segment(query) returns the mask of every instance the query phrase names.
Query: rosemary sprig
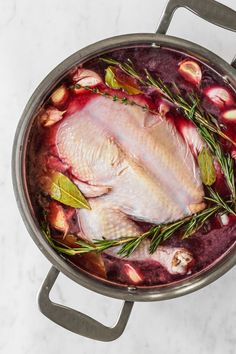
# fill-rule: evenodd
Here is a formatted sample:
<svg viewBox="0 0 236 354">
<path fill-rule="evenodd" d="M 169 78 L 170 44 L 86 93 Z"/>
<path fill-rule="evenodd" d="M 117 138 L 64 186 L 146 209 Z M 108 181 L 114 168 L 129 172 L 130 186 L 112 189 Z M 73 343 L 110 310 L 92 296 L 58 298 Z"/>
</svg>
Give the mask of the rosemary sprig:
<svg viewBox="0 0 236 354">
<path fill-rule="evenodd" d="M 201 126 L 218 135 L 224 139 L 228 141 L 233 145 L 236 146 L 236 144 L 230 137 L 223 133 L 216 122 L 216 121 L 212 115 L 202 111 L 199 107 L 199 99 L 189 96 L 189 102 L 182 97 L 178 94 L 174 94 L 163 82 L 161 79 L 154 79 L 147 70 L 146 72 L 147 76 L 147 85 L 151 85 L 159 89 L 165 97 L 183 111 L 186 117 L 189 119 L 197 126 L 201 125 Z"/>
<path fill-rule="evenodd" d="M 51 235 L 51 231 L 48 223 L 46 219 L 46 213 L 43 216 L 43 221 L 41 224 L 41 228 L 44 235 L 47 240 L 52 247 L 59 252 L 67 255 L 72 256 L 80 254 L 80 255 L 93 252 L 99 253 L 109 248 L 121 247 L 117 252 L 117 254 L 128 257 L 140 244 L 143 240 L 149 236 L 149 231 L 141 235 L 133 236 L 122 237 L 117 239 L 107 239 L 103 238 L 100 240 L 94 240 L 93 243 L 86 242 L 82 239 L 78 239 L 75 243 L 78 247 L 71 247 L 59 240 L 54 239 Z"/>
<path fill-rule="evenodd" d="M 172 236 L 177 232 L 182 234 L 182 239 L 189 237 L 195 232 L 202 227 L 206 220 L 219 211 L 224 212 L 228 211 L 235 214 L 228 203 L 223 201 L 217 193 L 216 197 L 213 193 L 211 197 L 207 198 L 211 203 L 216 203 L 216 204 L 194 215 L 169 224 L 162 224 L 151 227 L 149 230 L 141 235 L 124 237 L 116 239 L 108 239 L 94 240 L 92 244 L 78 239 L 75 243 L 79 247 L 70 247 L 59 241 L 52 238 L 51 236 L 49 226 L 46 230 L 42 227 L 45 235 L 48 241 L 53 248 L 59 252 L 71 256 L 93 252 L 99 253 L 111 248 L 120 247 L 117 254 L 123 257 L 129 257 L 145 239 L 150 239 L 150 244 L 149 251 L 151 254 L 155 252 L 158 246 Z"/>
<path fill-rule="evenodd" d="M 80 255 L 93 252 L 97 253 L 101 253 L 107 249 L 122 246 L 117 254 L 128 257 L 140 244 L 147 236 L 143 234 L 144 235 L 132 236 L 124 237 L 116 239 L 106 239 L 104 238 L 100 240 L 95 240 L 92 244 L 79 239 L 74 243 L 79 247 L 71 247 L 60 241 L 52 238 L 51 233 L 49 227 L 46 231 L 42 226 L 42 231 L 49 243 L 54 249 L 60 253 L 65 254 L 71 256 Z"/>
<path fill-rule="evenodd" d="M 209 197 L 205 197 L 205 200 L 212 202 L 220 207 L 224 212 L 225 213 L 227 212 L 236 216 L 236 212 L 234 208 L 235 207 L 234 203 L 230 200 L 226 202 L 215 190 L 210 187 L 206 188 L 208 189 L 210 195 Z"/>
<path fill-rule="evenodd" d="M 198 213 L 194 215 L 178 221 L 170 224 L 164 225 L 158 225 L 156 231 L 151 239 L 150 245 L 149 249 L 150 253 L 154 253 L 159 245 L 171 237 L 177 232 L 182 234 L 181 238 L 184 239 L 190 236 L 195 232 L 202 227 L 205 221 L 221 209 L 221 205 L 216 205 L 205 209 Z"/>
<path fill-rule="evenodd" d="M 187 102 L 180 96 L 176 96 L 163 84 L 161 84 L 165 86 L 165 92 L 168 92 L 169 97 L 173 99 L 173 103 L 177 104 L 178 99 L 179 104 L 184 112 L 186 117 L 194 123 L 198 130 L 198 131 L 210 149 L 212 153 L 216 158 L 219 163 L 225 178 L 227 184 L 232 195 L 232 199 L 235 201 L 236 194 L 235 187 L 235 180 L 233 168 L 234 164 L 233 158 L 231 157 L 229 153 L 225 153 L 222 149 L 220 143 L 216 140 L 215 135 L 217 134 L 229 141 L 235 145 L 235 143 L 220 130 L 214 120 L 212 116 L 202 112 L 199 106 L 199 100 L 192 97 L 190 98 L 192 105 Z"/>
<path fill-rule="evenodd" d="M 138 247 L 143 241 L 145 239 L 149 237 L 151 232 L 152 227 L 151 229 L 141 235 L 133 237 L 125 243 L 123 245 L 117 253 L 119 255 L 125 257 L 129 257 Z"/>
<path fill-rule="evenodd" d="M 188 118 L 192 117 L 191 120 L 195 120 L 204 126 L 211 131 L 217 134 L 234 145 L 236 147 L 236 143 L 229 137 L 220 130 L 218 126 L 214 117 L 201 111 L 198 106 L 198 102 L 191 102 L 192 100 L 190 98 L 190 102 L 186 101 L 181 95 L 173 93 L 163 82 L 160 78 L 155 78 L 145 69 L 146 80 L 134 69 L 133 63 L 129 60 L 126 62 L 122 63 L 114 59 L 106 58 L 100 58 L 100 60 L 109 64 L 116 65 L 124 72 L 128 75 L 136 79 L 142 84 L 146 86 L 156 87 L 166 98 L 182 110 Z"/>
<path fill-rule="evenodd" d="M 109 64 L 116 65 L 127 74 L 134 78 L 144 85 L 156 87 L 167 99 L 183 111 L 186 117 L 196 125 L 200 134 L 206 142 L 214 156 L 215 156 L 219 163 L 232 196 L 234 203 L 236 199 L 235 181 L 234 172 L 233 173 L 234 162 L 229 153 L 225 154 L 221 148 L 215 137 L 215 134 L 221 137 L 236 146 L 236 143 L 229 137 L 222 132 L 216 119 L 212 115 L 205 112 L 199 107 L 199 99 L 189 95 L 189 101 L 185 100 L 180 94 L 178 87 L 175 86 L 175 90 L 178 94 L 172 92 L 168 86 L 159 78 L 155 78 L 145 69 L 146 76 L 146 80 L 143 79 L 139 73 L 135 70 L 131 61 L 128 63 L 122 63 L 113 59 L 101 58 L 101 60 Z"/>
</svg>

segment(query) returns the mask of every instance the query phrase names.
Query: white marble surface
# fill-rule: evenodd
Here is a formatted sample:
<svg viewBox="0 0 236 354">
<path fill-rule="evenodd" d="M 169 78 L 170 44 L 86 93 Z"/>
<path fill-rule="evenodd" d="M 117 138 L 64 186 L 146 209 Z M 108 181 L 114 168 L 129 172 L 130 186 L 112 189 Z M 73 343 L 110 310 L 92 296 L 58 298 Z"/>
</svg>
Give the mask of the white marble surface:
<svg viewBox="0 0 236 354">
<path fill-rule="evenodd" d="M 50 265 L 31 240 L 20 218 L 13 195 L 10 171 L 12 142 L 15 129 L 21 113 L 29 97 L 38 84 L 51 69 L 70 54 L 90 43 L 110 36 L 132 32 L 153 32 L 157 25 L 165 0 L 121 0 L 117 1 L 101 0 L 41 0 L 37 1 L 23 0 L 0 0 L 0 118 L 1 122 L 0 137 L 0 193 L 1 197 L 0 216 L 0 354 L 34 354 L 95 353 L 148 353 L 232 354 L 236 352 L 236 269 L 232 270 L 215 283 L 200 291 L 182 298 L 161 303 L 136 303 L 127 328 L 121 339 L 111 343 L 99 343 L 75 335 L 52 323 L 40 314 L 36 301 L 37 292 L 48 270 Z M 183 10 L 178 12 L 174 18 L 170 30 L 171 34 L 195 41 L 212 50 L 229 61 L 236 53 L 236 34 L 220 29 L 208 24 Z M 53 291 L 52 297 L 64 304 L 72 306 L 88 313 L 108 324 L 112 324 L 120 308 L 120 302 L 102 297 L 82 288 L 63 276 L 60 276 Z M 235 0 L 224 0 L 223 2 L 236 10 Z"/>
</svg>

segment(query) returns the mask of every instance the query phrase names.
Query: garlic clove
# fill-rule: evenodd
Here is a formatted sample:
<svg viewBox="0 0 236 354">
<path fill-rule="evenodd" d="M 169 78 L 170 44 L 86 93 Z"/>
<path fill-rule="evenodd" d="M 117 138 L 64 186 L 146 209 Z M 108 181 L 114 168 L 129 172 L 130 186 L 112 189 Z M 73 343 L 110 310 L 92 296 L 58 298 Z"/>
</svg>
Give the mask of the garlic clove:
<svg viewBox="0 0 236 354">
<path fill-rule="evenodd" d="M 65 85 L 62 85 L 54 91 L 51 96 L 51 101 L 54 106 L 59 108 L 65 104 L 69 96 L 69 94 L 67 88 L 66 89 Z"/>
<path fill-rule="evenodd" d="M 50 204 L 50 209 L 48 215 L 48 220 L 51 226 L 57 230 L 61 231 L 65 234 L 67 234 L 69 227 L 69 225 L 67 219 L 66 214 L 63 207 L 56 202 L 54 201 L 53 200 Z"/>
<path fill-rule="evenodd" d="M 229 122 L 236 122 L 236 109 L 230 109 L 232 110 L 228 110 L 224 112 L 223 111 L 222 118 L 225 120 Z"/>
<path fill-rule="evenodd" d="M 210 100 L 213 103 L 220 108 L 224 108 L 225 106 L 229 106 L 235 103 L 232 96 L 228 90 L 220 86 L 214 86 L 212 87 L 208 87 L 204 89 L 204 93 Z"/>
<path fill-rule="evenodd" d="M 191 60 L 183 60 L 179 65 L 178 71 L 181 76 L 187 81 L 195 85 L 198 85 L 200 82 L 202 78 L 202 72 L 200 66 L 195 61 Z"/>
<path fill-rule="evenodd" d="M 75 83 L 76 84 L 83 86 L 86 86 L 93 87 L 103 82 L 100 76 L 95 72 L 91 70 L 83 69 L 78 69 L 75 74 L 74 74 L 72 79 Z M 82 87 L 78 88 L 75 88 L 74 91 L 76 93 L 80 93 L 85 91 L 86 90 Z"/>
<path fill-rule="evenodd" d="M 67 111 L 61 111 L 56 108 L 50 107 L 45 110 L 42 110 L 39 115 L 39 120 L 42 126 L 47 127 L 49 127 L 61 120 L 63 118 L 63 114 Z"/>
<path fill-rule="evenodd" d="M 138 284 L 138 283 L 142 282 L 143 278 L 142 278 L 140 273 L 132 266 L 130 264 L 126 263 L 124 266 L 125 273 L 126 273 L 129 278 L 134 284 Z"/>
<path fill-rule="evenodd" d="M 226 214 L 222 214 L 219 216 L 221 224 L 224 226 L 228 225 L 229 223 L 229 216 Z"/>
</svg>

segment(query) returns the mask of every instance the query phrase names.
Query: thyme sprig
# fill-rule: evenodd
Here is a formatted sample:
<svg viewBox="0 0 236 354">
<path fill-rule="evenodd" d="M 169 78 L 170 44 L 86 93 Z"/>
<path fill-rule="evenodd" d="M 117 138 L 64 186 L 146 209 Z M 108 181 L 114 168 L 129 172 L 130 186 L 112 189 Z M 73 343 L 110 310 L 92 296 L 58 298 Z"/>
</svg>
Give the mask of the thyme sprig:
<svg viewBox="0 0 236 354">
<path fill-rule="evenodd" d="M 155 110 L 150 109 L 147 105 L 142 105 L 137 102 L 133 100 L 131 100 L 124 96 L 122 97 L 120 97 L 116 95 L 110 94 L 109 92 L 103 91 L 96 87 L 94 88 L 87 86 L 83 86 L 79 84 L 76 84 L 70 87 L 73 89 L 73 88 L 78 89 L 83 88 L 84 90 L 89 91 L 93 93 L 107 98 L 115 102 L 119 102 L 121 104 L 125 105 L 136 106 L 140 108 L 144 111 L 148 111 L 151 113 L 155 114 L 159 114 L 159 112 Z"/>
</svg>

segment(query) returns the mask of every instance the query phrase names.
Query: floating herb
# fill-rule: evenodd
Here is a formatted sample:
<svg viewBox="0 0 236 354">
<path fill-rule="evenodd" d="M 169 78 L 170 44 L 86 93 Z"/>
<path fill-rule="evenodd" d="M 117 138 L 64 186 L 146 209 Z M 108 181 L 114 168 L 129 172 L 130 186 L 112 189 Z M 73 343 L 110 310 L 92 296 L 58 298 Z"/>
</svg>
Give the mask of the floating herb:
<svg viewBox="0 0 236 354">
<path fill-rule="evenodd" d="M 115 75 L 113 71 L 111 66 L 110 66 L 106 68 L 105 73 L 105 81 L 108 87 L 109 86 L 111 88 L 118 89 L 122 88 L 121 87 L 118 83 L 115 77 Z"/>
<path fill-rule="evenodd" d="M 133 82 L 131 82 L 131 78 L 125 74 L 125 76 L 126 77 L 119 77 L 122 75 L 118 75 L 117 68 L 113 66 L 108 66 L 105 71 L 105 81 L 107 85 L 111 88 L 116 89 L 122 89 L 128 93 L 128 94 L 135 95 L 141 93 L 133 79 Z M 124 74 L 121 72 L 123 76 L 124 76 Z"/>
<path fill-rule="evenodd" d="M 47 188 L 50 195 L 52 199 L 59 201 L 61 203 L 74 208 L 83 208 L 90 209 L 89 203 L 87 201 L 76 185 L 66 176 L 64 174 L 55 171 L 50 174 Z"/>
<path fill-rule="evenodd" d="M 153 232 L 157 230 L 151 239 L 150 248 L 150 253 L 154 253 L 159 245 L 171 237 L 177 232 L 179 233 L 182 239 L 186 238 L 190 236 L 195 232 L 202 227 L 206 220 L 208 219 L 218 211 L 221 209 L 221 205 L 215 205 L 215 206 L 207 208 L 198 213 L 191 216 L 170 224 L 154 227 Z"/>
<path fill-rule="evenodd" d="M 224 212 L 225 213 L 227 212 L 236 216 L 235 205 L 235 204 L 232 200 L 226 201 L 214 190 L 210 187 L 208 187 L 208 190 L 210 195 L 209 197 L 205 197 L 205 200 L 212 202 L 220 207 Z"/>
<path fill-rule="evenodd" d="M 129 59 L 126 63 L 122 63 L 114 59 L 108 58 L 100 58 L 100 60 L 104 62 L 109 64 L 116 65 L 123 71 L 128 75 L 132 77 L 141 83 L 145 85 L 146 84 L 145 80 L 142 79 L 140 75 L 135 69 L 132 62 Z"/>
<path fill-rule="evenodd" d="M 212 155 L 208 148 L 204 147 L 203 148 L 199 154 L 198 157 L 198 163 L 200 171 L 201 179 L 204 185 L 205 184 L 207 186 L 211 186 L 216 180 L 216 174 Z"/>
</svg>

